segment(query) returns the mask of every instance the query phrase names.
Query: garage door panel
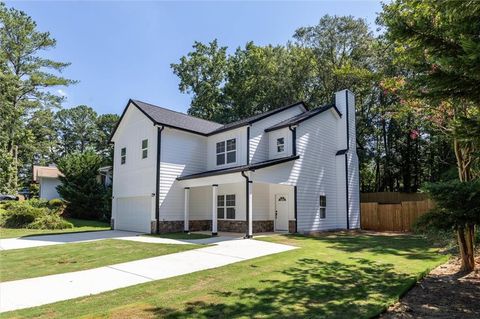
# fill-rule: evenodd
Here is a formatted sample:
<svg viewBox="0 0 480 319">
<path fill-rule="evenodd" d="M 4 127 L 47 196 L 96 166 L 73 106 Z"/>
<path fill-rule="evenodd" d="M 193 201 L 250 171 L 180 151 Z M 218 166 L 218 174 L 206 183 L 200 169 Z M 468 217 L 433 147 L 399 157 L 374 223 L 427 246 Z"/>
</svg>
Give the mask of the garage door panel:
<svg viewBox="0 0 480 319">
<path fill-rule="evenodd" d="M 151 196 L 144 196 L 142 197 L 134 197 L 118 198 L 117 203 L 115 223 L 115 229 L 150 233 L 151 213 Z"/>
</svg>

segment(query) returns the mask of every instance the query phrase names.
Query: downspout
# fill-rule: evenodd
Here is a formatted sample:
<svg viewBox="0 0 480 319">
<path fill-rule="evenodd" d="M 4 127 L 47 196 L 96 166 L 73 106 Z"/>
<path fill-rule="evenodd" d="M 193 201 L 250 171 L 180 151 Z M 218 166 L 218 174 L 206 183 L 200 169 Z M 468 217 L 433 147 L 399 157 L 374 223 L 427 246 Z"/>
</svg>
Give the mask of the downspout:
<svg viewBox="0 0 480 319">
<path fill-rule="evenodd" d="M 155 209 L 156 231 L 157 235 L 159 232 L 159 228 L 160 224 L 159 215 L 160 211 L 159 206 L 159 193 L 160 189 L 159 185 L 160 181 L 160 174 L 161 152 L 161 134 L 164 128 L 164 126 L 157 126 L 157 147 L 156 168 L 156 180 L 155 201 Z"/>
<path fill-rule="evenodd" d="M 246 164 L 249 165 L 250 163 L 250 126 L 248 126 L 247 129 L 247 149 L 246 154 L 247 152 Z"/>
<path fill-rule="evenodd" d="M 297 155 L 296 144 L 296 127 L 289 126 L 288 128 L 292 133 L 292 155 L 295 156 Z"/>
<path fill-rule="evenodd" d="M 112 170 L 111 189 L 111 195 L 112 193 L 111 200 L 111 212 L 110 225 L 112 230 L 115 229 L 115 222 L 114 218 L 112 223 L 112 219 L 113 217 L 114 195 L 114 182 L 115 156 L 115 143 L 112 141 L 109 143 L 113 145 L 113 151 L 112 166 Z"/>
<path fill-rule="evenodd" d="M 295 184 L 294 189 L 294 208 L 295 228 L 295 233 L 299 232 L 298 231 L 297 209 L 297 187 Z M 296 127 L 289 126 L 288 128 L 292 133 L 292 155 L 295 156 L 297 155 L 296 142 Z"/>
<path fill-rule="evenodd" d="M 346 107 L 346 120 L 347 142 L 347 149 L 346 147 L 347 152 L 345 154 L 345 163 L 346 185 L 346 222 L 347 230 L 350 229 L 349 214 L 349 192 L 348 171 L 348 159 L 349 143 L 350 139 L 349 134 L 349 111 L 348 94 L 348 90 L 345 91 Z"/>
<path fill-rule="evenodd" d="M 245 174 L 245 171 L 241 171 L 241 175 L 245 178 L 246 182 L 246 234 L 244 238 L 250 238 L 249 231 L 248 233 L 249 221 L 249 215 L 248 211 L 249 207 L 249 185 L 250 181 L 249 177 Z"/>
</svg>

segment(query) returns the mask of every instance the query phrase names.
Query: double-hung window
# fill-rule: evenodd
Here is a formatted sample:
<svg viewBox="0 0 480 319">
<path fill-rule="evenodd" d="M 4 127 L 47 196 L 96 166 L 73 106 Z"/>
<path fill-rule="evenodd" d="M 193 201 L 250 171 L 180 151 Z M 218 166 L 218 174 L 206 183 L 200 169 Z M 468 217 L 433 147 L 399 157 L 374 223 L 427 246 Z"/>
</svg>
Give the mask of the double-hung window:
<svg viewBox="0 0 480 319">
<path fill-rule="evenodd" d="M 142 139 L 142 159 L 144 159 L 148 157 L 148 139 L 144 139 L 143 141 Z"/>
<path fill-rule="evenodd" d="M 321 219 L 325 219 L 326 217 L 326 196 L 324 195 L 320 195 L 319 198 L 320 213 L 320 217 Z"/>
<path fill-rule="evenodd" d="M 276 141 L 277 153 L 281 153 L 285 151 L 285 138 L 283 137 L 279 138 L 278 137 Z"/>
<path fill-rule="evenodd" d="M 122 147 L 124 148 L 121 148 L 121 163 L 122 165 L 126 163 L 126 147 Z"/>
<path fill-rule="evenodd" d="M 216 164 L 219 165 L 234 163 L 236 162 L 236 140 L 235 138 L 233 139 L 229 139 L 225 141 L 217 142 L 216 145 Z"/>
<path fill-rule="evenodd" d="M 217 198 L 217 218 L 220 219 L 235 219 L 236 203 L 236 201 L 235 194 L 230 194 L 228 195 L 218 195 Z"/>
</svg>

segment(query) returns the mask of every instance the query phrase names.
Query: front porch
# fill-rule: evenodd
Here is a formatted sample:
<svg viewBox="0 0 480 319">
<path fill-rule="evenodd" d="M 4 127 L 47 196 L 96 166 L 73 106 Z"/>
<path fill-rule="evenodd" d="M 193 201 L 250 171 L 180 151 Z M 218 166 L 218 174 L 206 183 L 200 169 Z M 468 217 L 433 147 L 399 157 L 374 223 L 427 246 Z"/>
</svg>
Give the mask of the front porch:
<svg viewBox="0 0 480 319">
<path fill-rule="evenodd" d="M 184 189 L 184 210 L 183 231 L 210 231 L 214 237 L 220 232 L 241 233 L 248 238 L 259 233 L 285 232 L 296 233 L 295 206 L 295 187 L 286 185 L 253 182 L 244 175 L 239 181 L 237 173 L 234 179 L 227 176 L 219 176 L 182 181 Z"/>
</svg>

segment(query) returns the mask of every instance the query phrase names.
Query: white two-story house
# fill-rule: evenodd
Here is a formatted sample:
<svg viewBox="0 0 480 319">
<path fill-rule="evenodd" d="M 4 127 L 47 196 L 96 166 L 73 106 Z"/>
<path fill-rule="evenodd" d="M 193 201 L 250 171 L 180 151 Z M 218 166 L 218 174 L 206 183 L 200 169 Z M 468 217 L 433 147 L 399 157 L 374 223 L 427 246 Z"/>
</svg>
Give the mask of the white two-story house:
<svg viewBox="0 0 480 319">
<path fill-rule="evenodd" d="M 214 235 L 219 231 L 245 232 L 248 238 L 254 233 L 277 231 L 307 233 L 325 230 L 359 228 L 360 219 L 359 196 L 359 170 L 356 149 L 355 120 L 355 100 L 352 92 L 345 90 L 335 93 L 335 103 L 309 110 L 302 101 L 225 125 L 205 120 L 135 100 L 129 101 L 112 136 L 114 146 L 112 224 L 114 229 L 144 232 L 162 232 L 211 230 Z"/>
</svg>

